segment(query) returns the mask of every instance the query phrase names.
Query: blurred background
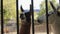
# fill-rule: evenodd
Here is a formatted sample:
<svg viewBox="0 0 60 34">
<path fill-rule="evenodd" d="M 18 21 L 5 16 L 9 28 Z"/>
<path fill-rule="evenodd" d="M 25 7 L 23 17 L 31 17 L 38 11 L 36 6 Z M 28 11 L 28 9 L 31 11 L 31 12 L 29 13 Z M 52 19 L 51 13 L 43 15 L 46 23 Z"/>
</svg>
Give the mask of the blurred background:
<svg viewBox="0 0 60 34">
<path fill-rule="evenodd" d="M 3 12 L 4 16 L 4 34 L 17 34 L 17 30 L 16 19 L 16 0 L 3 0 L 3 8 L 4 14 Z M 35 27 L 34 25 L 35 29 L 35 34 L 47 34 L 46 31 L 46 14 L 45 16 L 46 12 L 45 5 L 45 0 L 34 0 L 34 23 Z M 20 17 L 21 10 L 20 9 L 21 4 L 25 12 L 28 12 L 30 9 L 31 0 L 18 0 L 18 7 L 19 15 Z M 48 11 L 50 14 L 53 10 L 51 6 L 50 5 L 49 1 L 52 1 L 56 7 L 57 5 L 58 7 L 59 0 L 48 0 Z M 1 34 L 1 3 L 0 4 L 0 34 Z M 54 34 L 52 32 L 51 26 L 49 26 L 49 30 L 50 34 Z M 21 26 L 21 20 L 19 16 L 19 30 Z M 32 33 L 32 30 L 31 31 Z M 1 2 L 1 0 L 0 1 Z"/>
</svg>

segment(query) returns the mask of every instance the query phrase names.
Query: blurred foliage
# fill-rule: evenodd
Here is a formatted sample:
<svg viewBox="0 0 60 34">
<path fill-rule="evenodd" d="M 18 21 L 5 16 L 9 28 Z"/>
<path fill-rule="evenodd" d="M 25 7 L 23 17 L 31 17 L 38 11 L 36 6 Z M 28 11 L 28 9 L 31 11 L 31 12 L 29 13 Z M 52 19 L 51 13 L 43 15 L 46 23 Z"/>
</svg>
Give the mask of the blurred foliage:
<svg viewBox="0 0 60 34">
<path fill-rule="evenodd" d="M 3 8 L 4 20 L 5 23 L 9 23 L 7 22 L 12 19 L 12 20 L 16 20 L 16 0 L 3 0 Z M 0 20 L 1 18 L 1 10 L 0 12 Z M 20 9 L 19 12 L 20 13 L 21 13 Z"/>
<path fill-rule="evenodd" d="M 3 0 L 3 7 L 4 15 L 4 19 L 6 22 L 11 19 L 16 19 L 16 0 Z M 45 6 L 45 1 L 42 1 L 40 5 L 40 9 L 39 16 L 43 15 L 46 11 Z M 48 10 L 52 10 L 52 6 L 51 8 L 49 1 L 48 3 Z M 54 3 L 55 7 L 57 5 L 56 0 L 50 0 Z M 21 13 L 20 9 L 19 12 L 20 13 Z M 1 12 L 1 11 L 0 10 L 0 12 Z"/>
<path fill-rule="evenodd" d="M 6 22 L 10 20 L 11 19 L 15 19 L 16 17 L 16 0 L 3 0 L 3 7 L 4 15 L 4 19 Z"/>
<path fill-rule="evenodd" d="M 46 13 L 45 1 L 42 1 L 40 5 L 40 9 L 39 16 L 40 16 Z M 48 11 L 49 11 L 53 10 L 51 6 L 49 1 L 51 1 L 49 0 L 48 1 Z M 50 0 L 52 1 L 55 6 L 59 5 L 58 4 L 57 5 L 56 0 Z"/>
</svg>

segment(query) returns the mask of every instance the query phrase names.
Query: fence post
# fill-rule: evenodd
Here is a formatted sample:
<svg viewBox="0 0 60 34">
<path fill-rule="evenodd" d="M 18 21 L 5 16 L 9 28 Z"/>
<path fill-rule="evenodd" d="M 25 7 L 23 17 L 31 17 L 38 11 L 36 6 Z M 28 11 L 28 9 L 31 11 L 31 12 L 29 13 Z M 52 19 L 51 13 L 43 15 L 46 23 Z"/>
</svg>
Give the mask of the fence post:
<svg viewBox="0 0 60 34">
<path fill-rule="evenodd" d="M 49 28 L 48 17 L 48 0 L 45 0 L 46 6 L 46 25 L 47 29 L 46 27 L 47 33 L 48 34 L 49 34 Z"/>
<path fill-rule="evenodd" d="M 18 0 L 16 0 L 16 17 L 17 29 L 17 34 L 19 34 L 19 17 L 18 6 Z"/>
<path fill-rule="evenodd" d="M 3 17 L 3 0 L 1 0 L 1 34 L 4 34 L 3 27 L 3 22 L 4 24 Z"/>
<path fill-rule="evenodd" d="M 32 34 L 34 34 L 34 5 L 33 7 L 34 3 L 33 5 L 33 0 L 31 0 L 31 6 L 32 4 L 31 10 L 32 8 L 31 12 L 32 10 Z"/>
</svg>

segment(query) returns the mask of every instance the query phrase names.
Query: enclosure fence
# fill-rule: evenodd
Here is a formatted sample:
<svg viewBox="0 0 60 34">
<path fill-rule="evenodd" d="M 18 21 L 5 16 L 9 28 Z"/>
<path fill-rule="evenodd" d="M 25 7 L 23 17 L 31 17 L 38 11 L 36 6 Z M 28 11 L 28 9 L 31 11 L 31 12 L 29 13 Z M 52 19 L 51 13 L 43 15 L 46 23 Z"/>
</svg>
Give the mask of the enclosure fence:
<svg viewBox="0 0 60 34">
<path fill-rule="evenodd" d="M 3 13 L 3 0 L 1 0 L 1 34 L 4 34 L 3 27 L 4 29 L 4 19 L 3 16 L 4 18 Z M 19 18 L 18 15 L 19 17 L 18 13 L 19 15 L 18 6 L 18 0 L 16 0 L 16 17 L 17 29 L 17 34 L 19 34 Z M 48 0 L 45 0 L 46 8 L 46 26 L 47 34 L 49 34 L 49 28 L 48 25 L 49 27 L 48 20 Z M 32 10 L 32 34 L 35 34 L 34 29 L 34 13 L 33 4 L 33 0 L 31 0 Z"/>
</svg>

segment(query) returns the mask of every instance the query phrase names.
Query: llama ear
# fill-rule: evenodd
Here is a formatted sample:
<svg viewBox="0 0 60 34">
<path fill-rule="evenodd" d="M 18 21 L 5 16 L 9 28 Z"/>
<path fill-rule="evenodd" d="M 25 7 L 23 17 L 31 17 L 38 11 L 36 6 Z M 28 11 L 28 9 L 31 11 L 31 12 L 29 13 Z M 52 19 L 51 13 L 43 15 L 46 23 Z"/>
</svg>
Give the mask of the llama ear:
<svg viewBox="0 0 60 34">
<path fill-rule="evenodd" d="M 20 8 L 22 12 L 24 12 L 23 7 L 22 9 L 22 5 Z"/>
<path fill-rule="evenodd" d="M 30 7 L 29 14 L 31 14 L 32 10 L 32 5 L 30 3 Z"/>
<path fill-rule="evenodd" d="M 25 15 L 27 18 L 31 16 L 32 10 L 32 5 L 30 5 L 30 9 L 29 12 L 25 13 Z"/>
<path fill-rule="evenodd" d="M 56 8 L 50 0 L 50 4 L 54 11 L 55 9 L 56 11 Z"/>
</svg>

